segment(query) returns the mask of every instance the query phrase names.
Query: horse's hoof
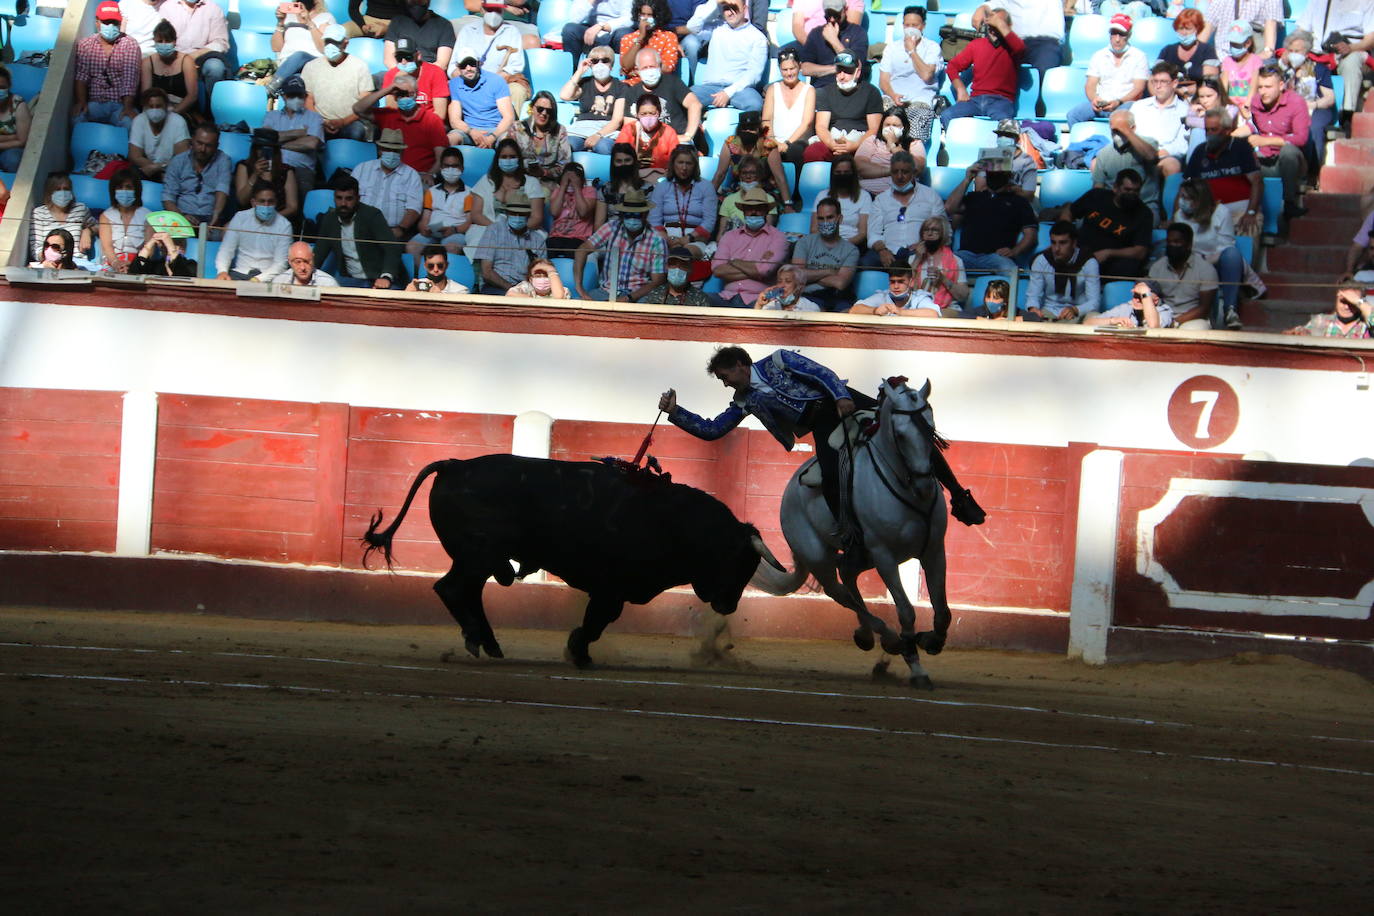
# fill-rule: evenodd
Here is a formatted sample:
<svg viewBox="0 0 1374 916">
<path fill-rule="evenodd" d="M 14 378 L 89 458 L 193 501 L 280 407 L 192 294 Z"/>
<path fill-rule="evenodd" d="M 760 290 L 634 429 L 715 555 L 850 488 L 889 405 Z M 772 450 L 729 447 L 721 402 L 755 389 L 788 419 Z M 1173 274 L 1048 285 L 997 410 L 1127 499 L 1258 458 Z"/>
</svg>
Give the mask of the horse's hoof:
<svg viewBox="0 0 1374 916">
<path fill-rule="evenodd" d="M 481 644 L 478 640 L 470 638 L 465 638 L 464 645 L 469 654 L 476 658 L 480 658 L 480 654 Z"/>
<path fill-rule="evenodd" d="M 859 627 L 853 633 L 853 640 L 856 646 L 864 651 L 869 651 L 873 649 L 875 644 L 875 638 L 872 630 L 867 627 Z"/>
<path fill-rule="evenodd" d="M 904 654 L 901 636 L 889 632 L 880 635 L 880 643 L 884 652 L 891 655 L 899 655 Z"/>
<path fill-rule="evenodd" d="M 593 663 L 587 649 L 588 645 L 582 635 L 580 626 L 571 632 L 566 645 L 565 658 L 570 661 L 579 669 L 587 669 L 592 667 Z"/>
<path fill-rule="evenodd" d="M 924 631 L 916 635 L 916 645 L 922 650 L 931 656 L 940 654 L 944 647 L 946 642 L 946 637 L 942 635 L 938 635 L 932 631 Z"/>
<path fill-rule="evenodd" d="M 926 690 L 934 690 L 934 685 L 929 675 L 911 676 L 908 683 L 912 688 Z"/>
</svg>

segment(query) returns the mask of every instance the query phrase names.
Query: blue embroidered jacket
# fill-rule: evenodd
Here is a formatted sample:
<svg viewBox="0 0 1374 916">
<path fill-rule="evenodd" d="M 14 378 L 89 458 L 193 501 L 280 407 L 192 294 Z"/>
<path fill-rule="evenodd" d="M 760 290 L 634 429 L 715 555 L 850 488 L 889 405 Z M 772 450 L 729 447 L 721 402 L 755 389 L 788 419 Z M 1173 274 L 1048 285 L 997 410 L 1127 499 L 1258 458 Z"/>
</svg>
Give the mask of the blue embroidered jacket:
<svg viewBox="0 0 1374 916">
<path fill-rule="evenodd" d="M 827 397 L 836 400 L 850 397 L 845 383 L 826 367 L 794 351 L 778 350 L 753 364 L 753 374 L 764 381 L 773 391 L 767 392 L 754 385 L 741 396 L 737 396 L 726 410 L 712 419 L 703 418 L 679 406 L 669 413 L 669 421 L 697 438 L 711 440 L 720 438 L 737 426 L 749 414 L 756 416 L 768 431 L 790 452 L 795 443 L 796 424 L 809 404 Z"/>
</svg>

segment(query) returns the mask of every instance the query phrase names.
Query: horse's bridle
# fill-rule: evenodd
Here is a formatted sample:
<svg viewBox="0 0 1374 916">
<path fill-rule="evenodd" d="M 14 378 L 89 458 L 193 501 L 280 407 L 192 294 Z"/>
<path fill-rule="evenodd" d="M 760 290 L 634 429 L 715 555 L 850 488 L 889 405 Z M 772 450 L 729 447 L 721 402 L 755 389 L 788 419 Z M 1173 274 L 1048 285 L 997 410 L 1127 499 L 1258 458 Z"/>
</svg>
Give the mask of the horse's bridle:
<svg viewBox="0 0 1374 916">
<path fill-rule="evenodd" d="M 872 449 L 873 438 L 869 438 L 862 444 L 872 452 L 872 459 L 875 472 L 883 486 L 903 505 L 922 516 L 927 523 L 927 537 L 929 530 L 929 523 L 934 501 L 924 508 L 915 505 L 887 479 L 882 470 L 883 459 L 880 453 Z M 900 410 L 894 404 L 888 411 L 889 415 L 912 417 L 918 427 L 931 441 L 931 448 L 935 448 L 934 430 L 923 415 L 924 408 L 917 410 Z M 907 490 L 910 490 L 914 474 L 905 462 L 900 445 L 893 433 L 893 446 L 906 479 L 902 482 Z"/>
</svg>

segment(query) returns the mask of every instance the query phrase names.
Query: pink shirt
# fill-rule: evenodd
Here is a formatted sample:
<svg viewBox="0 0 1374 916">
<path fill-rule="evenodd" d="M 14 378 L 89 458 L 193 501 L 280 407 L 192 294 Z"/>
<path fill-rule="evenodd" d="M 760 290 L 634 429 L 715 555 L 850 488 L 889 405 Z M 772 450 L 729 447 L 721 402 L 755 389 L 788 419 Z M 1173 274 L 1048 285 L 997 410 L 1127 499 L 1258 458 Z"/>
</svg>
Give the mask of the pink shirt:
<svg viewBox="0 0 1374 916">
<path fill-rule="evenodd" d="M 177 35 L 177 50 L 184 53 L 204 48 L 220 52 L 228 51 L 229 45 L 227 24 L 224 10 L 211 0 L 204 0 L 193 7 L 180 0 L 166 0 L 159 9 L 161 16 L 175 28 Z"/>
<path fill-rule="evenodd" d="M 804 27 L 807 34 L 824 23 L 824 0 L 794 0 L 792 7 L 793 15 L 799 12 L 805 14 Z M 863 6 L 862 0 L 846 0 L 846 10 L 862 12 Z"/>
<path fill-rule="evenodd" d="M 787 255 L 788 243 L 785 236 L 776 228 L 770 225 L 766 225 L 756 236 L 741 228 L 727 231 L 718 244 L 715 259 L 718 264 L 734 259 L 752 261 L 761 273 L 771 275 Z M 771 283 L 745 279 L 724 284 L 721 295 L 727 299 L 737 294 L 750 306 L 759 293 Z"/>
<path fill-rule="evenodd" d="M 1309 137 L 1311 120 L 1305 100 L 1292 89 L 1284 89 L 1272 109 L 1266 111 L 1261 107 L 1258 95 L 1251 99 L 1251 121 L 1255 133 L 1264 136 L 1277 136 L 1300 148 L 1306 145 Z M 1260 156 L 1260 149 L 1256 148 L 1256 155 Z"/>
<path fill-rule="evenodd" d="M 1236 101 L 1248 98 L 1254 89 L 1255 78 L 1264 61 L 1259 55 L 1251 53 L 1241 64 L 1229 56 L 1224 56 L 1220 67 L 1229 97 Z"/>
</svg>

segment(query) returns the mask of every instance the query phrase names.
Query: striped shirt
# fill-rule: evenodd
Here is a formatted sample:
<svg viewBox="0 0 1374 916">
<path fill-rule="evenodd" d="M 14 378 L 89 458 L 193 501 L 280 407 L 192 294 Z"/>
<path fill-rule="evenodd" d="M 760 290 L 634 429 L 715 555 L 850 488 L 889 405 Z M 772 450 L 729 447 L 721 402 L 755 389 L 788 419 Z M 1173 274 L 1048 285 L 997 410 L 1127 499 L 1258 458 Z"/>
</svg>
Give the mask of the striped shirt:
<svg viewBox="0 0 1374 916">
<path fill-rule="evenodd" d="M 113 45 L 109 45 L 98 35 L 91 35 L 79 41 L 76 48 L 76 66 L 75 81 L 87 83 L 89 102 L 121 101 L 123 98 L 136 95 L 140 85 L 141 49 L 137 41 L 122 33 Z"/>
<path fill-rule="evenodd" d="M 604 258 L 600 275 L 600 286 L 608 292 L 611 288 L 612 249 L 618 253 L 617 297 L 628 298 L 633 291 L 648 282 L 650 278 L 666 272 L 667 250 L 665 240 L 647 227 L 637 236 L 632 238 L 624 229 L 620 219 L 612 218 L 598 229 L 588 240 L 592 249 L 603 253 Z"/>
</svg>

